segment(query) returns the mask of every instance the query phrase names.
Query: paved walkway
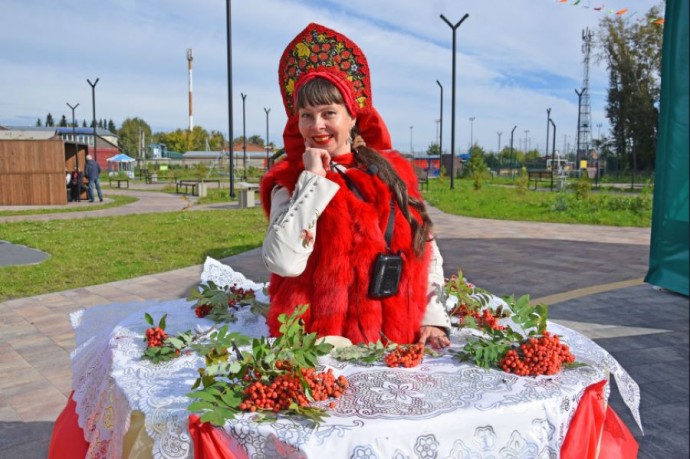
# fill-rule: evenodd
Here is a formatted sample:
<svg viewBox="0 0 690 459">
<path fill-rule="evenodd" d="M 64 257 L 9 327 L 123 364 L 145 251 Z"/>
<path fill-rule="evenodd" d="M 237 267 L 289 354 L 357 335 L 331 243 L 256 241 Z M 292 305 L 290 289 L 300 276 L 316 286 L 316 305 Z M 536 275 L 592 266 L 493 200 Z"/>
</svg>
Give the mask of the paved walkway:
<svg viewBox="0 0 690 459">
<path fill-rule="evenodd" d="M 646 436 L 642 435 L 614 389 L 610 403 L 640 441 L 640 458 L 688 458 L 688 298 L 650 287 L 642 281 L 647 269 L 650 229 L 517 222 L 457 217 L 431 209 L 447 276 L 461 268 L 471 281 L 499 295 L 530 293 L 533 299 L 549 302 L 551 319 L 593 338 L 616 357 L 640 385 L 642 392 L 641 414 Z M 74 337 L 67 314 L 78 309 L 106 303 L 183 297 L 189 287 L 198 284 L 201 266 L 192 267 L 127 280 L 0 303 L 0 457 L 27 458 L 45 457 L 54 420 L 63 407 L 71 388 L 69 352 L 74 348 Z M 154 192 L 116 190 L 140 197 L 140 202 L 117 208 L 78 213 L 81 218 L 136 212 L 234 207 L 229 204 L 195 207 L 178 197 Z M 268 278 L 255 250 L 221 260 L 254 280 Z M 65 214 L 30 216 L 21 219 L 64 218 Z"/>
</svg>

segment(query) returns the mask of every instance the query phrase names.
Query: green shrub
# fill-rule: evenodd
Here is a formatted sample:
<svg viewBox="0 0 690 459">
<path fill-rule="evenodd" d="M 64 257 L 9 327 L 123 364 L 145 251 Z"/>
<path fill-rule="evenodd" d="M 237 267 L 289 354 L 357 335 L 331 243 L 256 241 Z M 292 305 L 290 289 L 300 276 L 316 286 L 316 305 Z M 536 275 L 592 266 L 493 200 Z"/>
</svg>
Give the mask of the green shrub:
<svg viewBox="0 0 690 459">
<path fill-rule="evenodd" d="M 472 151 L 468 162 L 465 171 L 466 176 L 472 179 L 473 183 L 473 188 L 479 191 L 482 187 L 483 181 L 489 177 L 488 169 L 483 156 L 479 151 Z"/>
<path fill-rule="evenodd" d="M 552 210 L 558 212 L 565 212 L 569 209 L 569 205 L 568 200 L 566 195 L 562 193 L 559 193 L 555 201 L 552 206 Z"/>
<path fill-rule="evenodd" d="M 581 175 L 578 179 L 574 180 L 569 183 L 568 187 L 574 191 L 577 200 L 584 200 L 588 197 L 592 187 L 591 182 L 586 175 Z"/>
<path fill-rule="evenodd" d="M 517 176 L 516 183 L 516 190 L 519 195 L 524 195 L 527 193 L 529 185 L 529 178 L 528 173 L 526 167 L 523 166 L 519 171 Z"/>
</svg>

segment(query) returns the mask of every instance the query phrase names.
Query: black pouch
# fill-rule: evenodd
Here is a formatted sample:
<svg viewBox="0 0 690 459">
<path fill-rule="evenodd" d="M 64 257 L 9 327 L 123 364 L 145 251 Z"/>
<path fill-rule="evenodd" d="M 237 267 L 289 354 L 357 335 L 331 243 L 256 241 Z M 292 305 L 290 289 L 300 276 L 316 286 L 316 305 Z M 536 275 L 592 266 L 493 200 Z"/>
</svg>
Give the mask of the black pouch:
<svg viewBox="0 0 690 459">
<path fill-rule="evenodd" d="M 372 271 L 372 276 L 369 287 L 369 296 L 376 298 L 385 298 L 394 295 L 398 292 L 400 278 L 401 276 L 403 261 L 399 254 L 385 253 L 380 253 L 376 259 Z"/>
</svg>

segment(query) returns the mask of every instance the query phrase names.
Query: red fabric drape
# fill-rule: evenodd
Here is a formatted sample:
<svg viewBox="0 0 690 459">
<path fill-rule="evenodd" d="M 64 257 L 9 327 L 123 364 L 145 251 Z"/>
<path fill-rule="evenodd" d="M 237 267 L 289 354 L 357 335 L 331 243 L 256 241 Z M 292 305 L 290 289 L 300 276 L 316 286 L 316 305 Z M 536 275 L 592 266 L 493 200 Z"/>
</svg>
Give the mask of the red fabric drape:
<svg viewBox="0 0 690 459">
<path fill-rule="evenodd" d="M 638 444 L 627 427 L 620 419 L 611 407 L 606 405 L 603 391 L 607 381 L 601 381 L 587 388 L 579 404 L 568 430 L 561 452 L 561 459 L 637 459 Z"/>
<path fill-rule="evenodd" d="M 56 420 L 52 434 L 48 455 L 48 459 L 68 459 L 85 458 L 89 447 L 89 443 L 85 439 L 83 430 L 78 426 L 78 417 L 76 411 L 76 402 L 73 401 L 72 392 L 65 407 Z"/>
<path fill-rule="evenodd" d="M 607 408 L 603 434 L 602 435 L 601 450 L 598 459 L 632 459 L 637 458 L 639 446 L 637 442 L 628 428 L 609 405 Z"/>
<path fill-rule="evenodd" d="M 194 446 L 194 459 L 238 459 L 235 455 L 230 452 L 219 435 L 214 427 L 209 423 L 201 423 L 199 417 L 193 414 L 189 416 L 189 430 Z"/>
</svg>

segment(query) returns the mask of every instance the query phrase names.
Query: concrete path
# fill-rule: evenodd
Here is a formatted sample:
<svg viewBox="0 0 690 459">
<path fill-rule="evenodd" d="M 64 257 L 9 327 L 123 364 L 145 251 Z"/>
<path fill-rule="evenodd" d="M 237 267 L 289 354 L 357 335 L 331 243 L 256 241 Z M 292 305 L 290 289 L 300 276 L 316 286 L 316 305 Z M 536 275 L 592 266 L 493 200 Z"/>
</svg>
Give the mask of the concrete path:
<svg viewBox="0 0 690 459">
<path fill-rule="evenodd" d="M 614 389 L 611 404 L 640 442 L 640 458 L 685 458 L 689 457 L 688 438 L 688 298 L 651 287 L 641 281 L 647 270 L 650 229 L 531 223 L 456 217 L 431 209 L 446 274 L 451 275 L 461 267 L 470 281 L 499 295 L 520 295 L 528 293 L 536 300 L 546 300 L 550 306 L 550 318 L 592 338 L 614 355 L 640 385 L 642 392 L 641 414 L 646 436 L 642 435 Z M 191 267 L 127 280 L 0 303 L 0 457 L 27 458 L 45 457 L 54 420 L 62 409 L 71 389 L 69 352 L 74 348 L 74 337 L 67 315 L 78 309 L 107 303 L 183 297 L 190 286 L 198 285 L 202 266 Z M 140 202 L 119 208 L 84 212 L 83 217 L 150 211 L 194 209 L 178 197 L 160 193 L 129 190 Z M 221 260 L 254 280 L 264 280 L 268 275 L 260 261 L 257 249 Z M 198 208 L 229 207 L 233 205 L 220 204 Z M 55 214 L 50 218 L 63 218 L 65 214 Z"/>
</svg>

